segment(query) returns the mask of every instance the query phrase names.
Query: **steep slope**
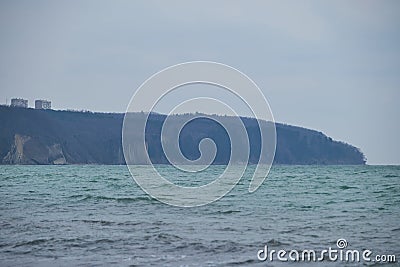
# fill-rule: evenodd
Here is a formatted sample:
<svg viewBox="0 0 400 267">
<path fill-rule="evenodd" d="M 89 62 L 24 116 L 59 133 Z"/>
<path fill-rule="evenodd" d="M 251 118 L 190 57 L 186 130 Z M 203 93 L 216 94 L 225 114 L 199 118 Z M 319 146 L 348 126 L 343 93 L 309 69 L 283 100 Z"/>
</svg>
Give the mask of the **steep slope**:
<svg viewBox="0 0 400 267">
<path fill-rule="evenodd" d="M 125 164 L 121 142 L 121 131 L 124 114 L 112 113 L 100 113 L 28 109 L 0 106 L 0 163 L 5 164 Z M 274 162 L 278 164 L 365 164 L 364 156 L 360 150 L 348 144 L 341 142 L 335 141 L 321 133 L 313 130 L 281 124 L 276 124 L 277 136 L 277 148 Z M 218 151 L 213 164 L 225 164 L 229 160 L 230 150 L 229 140 L 223 128 L 209 120 L 197 119 L 183 128 L 180 138 L 180 144 L 183 154 L 190 159 L 195 159 L 199 157 L 198 143 L 205 137 L 210 137 L 215 141 Z M 161 146 L 161 127 L 166 117 L 162 115 L 155 114 L 150 116 L 146 138 L 148 144 L 150 157 L 153 163 L 168 164 Z M 260 144 L 259 131 L 256 125 L 256 120 L 248 118 L 242 118 L 247 130 L 250 141 L 250 164 L 258 161 Z M 137 113 L 138 118 L 145 115 Z"/>
</svg>

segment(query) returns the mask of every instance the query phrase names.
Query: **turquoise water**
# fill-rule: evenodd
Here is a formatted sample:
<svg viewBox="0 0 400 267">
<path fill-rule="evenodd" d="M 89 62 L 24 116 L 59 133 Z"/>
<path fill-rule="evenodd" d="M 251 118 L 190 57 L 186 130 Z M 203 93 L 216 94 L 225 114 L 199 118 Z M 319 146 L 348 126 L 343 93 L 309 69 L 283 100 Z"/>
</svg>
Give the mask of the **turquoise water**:
<svg viewBox="0 0 400 267">
<path fill-rule="evenodd" d="M 0 166 L 0 266 L 74 266 L 78 265 L 155 266 L 214 266 L 239 265 L 282 266 L 289 263 L 275 262 L 259 262 L 256 252 L 268 244 L 270 249 L 313 249 L 318 250 L 336 246 L 336 239 L 343 238 L 347 240 L 349 248 L 373 250 L 373 254 L 394 254 L 400 262 L 400 166 L 274 166 L 269 176 L 255 193 L 248 193 L 249 177 L 244 177 L 232 192 L 217 202 L 198 208 L 179 208 L 166 205 L 150 198 L 133 181 L 126 166 L 107 166 L 86 165 L 82 166 Z M 220 173 L 224 166 L 212 166 L 214 173 Z M 324 262 L 330 266 L 342 266 L 343 262 Z M 165 172 L 173 171 L 171 166 L 158 166 Z M 301 266 L 300 262 L 291 265 Z"/>
</svg>

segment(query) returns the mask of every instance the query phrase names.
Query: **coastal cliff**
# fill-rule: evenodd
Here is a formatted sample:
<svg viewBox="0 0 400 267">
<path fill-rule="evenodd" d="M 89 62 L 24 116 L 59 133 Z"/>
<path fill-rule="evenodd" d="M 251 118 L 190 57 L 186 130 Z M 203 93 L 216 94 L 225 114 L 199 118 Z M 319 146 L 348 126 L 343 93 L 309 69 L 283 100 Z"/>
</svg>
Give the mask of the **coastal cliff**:
<svg viewBox="0 0 400 267">
<path fill-rule="evenodd" d="M 0 106 L 0 164 L 125 164 L 122 150 L 121 137 L 121 132 L 124 114 L 118 113 L 100 113 L 69 111 L 40 110 Z M 274 164 L 365 164 L 365 158 L 362 152 L 357 148 L 345 143 L 333 140 L 320 132 L 303 128 L 276 123 L 277 145 Z M 226 164 L 229 159 L 230 151 L 226 136 L 223 130 L 214 125 L 210 121 L 198 120 L 182 131 L 181 142 L 183 154 L 190 159 L 195 159 L 199 156 L 198 143 L 203 137 L 211 137 L 219 147 L 214 164 Z M 148 124 L 152 130 L 146 136 L 151 162 L 158 164 L 169 164 L 162 150 L 160 139 L 160 130 L 166 116 L 155 114 L 150 116 Z M 250 163 L 257 163 L 259 152 L 259 140 L 255 119 L 242 118 L 249 136 L 250 146 Z M 135 116 L 145 116 L 139 113 Z"/>
<path fill-rule="evenodd" d="M 67 162 L 64 155 L 60 144 L 56 143 L 51 145 L 46 145 L 39 142 L 38 139 L 32 138 L 29 136 L 24 136 L 19 134 L 15 134 L 14 138 L 14 142 L 11 146 L 10 150 L 2 160 L 4 164 L 52 164 L 56 165 L 61 164 L 66 164 Z"/>
</svg>

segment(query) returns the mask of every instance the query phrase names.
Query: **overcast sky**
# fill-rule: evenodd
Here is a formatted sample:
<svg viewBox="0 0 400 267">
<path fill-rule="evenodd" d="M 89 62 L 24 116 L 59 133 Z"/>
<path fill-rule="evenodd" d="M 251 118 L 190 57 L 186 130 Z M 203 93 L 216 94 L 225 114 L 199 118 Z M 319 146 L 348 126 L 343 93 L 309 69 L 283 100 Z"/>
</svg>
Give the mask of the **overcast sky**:
<svg viewBox="0 0 400 267">
<path fill-rule="evenodd" d="M 366 154 L 369 164 L 400 164 L 400 125 L 399 121 L 400 75 L 400 1 L 279 1 L 275 2 L 233 1 L 154 1 L 0 1 L 0 104 L 13 97 L 22 97 L 28 99 L 31 106 L 36 98 L 50 99 L 55 109 L 86 109 L 94 111 L 124 112 L 133 93 L 149 76 L 168 66 L 187 61 L 206 60 L 224 63 L 236 68 L 248 75 L 259 85 L 269 102 L 276 121 L 319 130 L 335 139 L 347 142 L 359 147 Z"/>
</svg>

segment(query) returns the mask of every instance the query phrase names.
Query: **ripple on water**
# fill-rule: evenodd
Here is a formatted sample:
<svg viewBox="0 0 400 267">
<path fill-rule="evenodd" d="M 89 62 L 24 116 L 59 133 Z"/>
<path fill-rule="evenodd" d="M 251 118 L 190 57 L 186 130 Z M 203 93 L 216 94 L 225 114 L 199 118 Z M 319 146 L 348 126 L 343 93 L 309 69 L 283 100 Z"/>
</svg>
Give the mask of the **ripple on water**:
<svg viewBox="0 0 400 267">
<path fill-rule="evenodd" d="M 335 247 L 337 238 L 346 238 L 352 248 L 378 249 L 393 254 L 400 253 L 399 233 L 400 195 L 400 167 L 369 166 L 276 166 L 271 171 L 271 175 L 255 193 L 248 193 L 248 187 L 251 177 L 245 177 L 229 196 L 207 206 L 187 209 L 167 206 L 151 198 L 134 183 L 125 166 L 65 166 L 57 169 L 51 166 L 0 166 L 0 201 L 0 265 L 37 265 L 52 256 L 50 265 L 107 265 L 124 266 L 129 264 L 163 266 L 172 266 L 237 265 L 250 265 L 259 263 L 256 257 L 257 251 L 267 244 L 270 248 L 297 249 L 311 249 L 315 247 Z M 168 172 L 168 166 L 162 167 Z M 219 170 L 224 166 L 215 166 Z"/>
</svg>

